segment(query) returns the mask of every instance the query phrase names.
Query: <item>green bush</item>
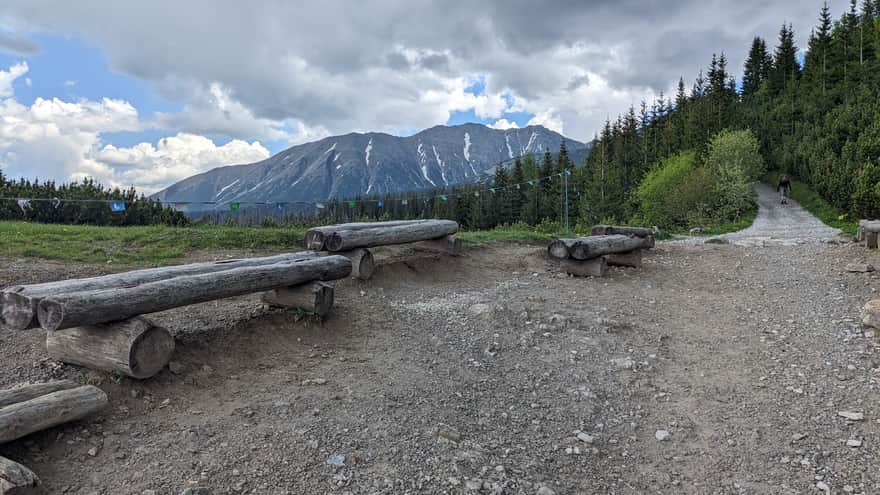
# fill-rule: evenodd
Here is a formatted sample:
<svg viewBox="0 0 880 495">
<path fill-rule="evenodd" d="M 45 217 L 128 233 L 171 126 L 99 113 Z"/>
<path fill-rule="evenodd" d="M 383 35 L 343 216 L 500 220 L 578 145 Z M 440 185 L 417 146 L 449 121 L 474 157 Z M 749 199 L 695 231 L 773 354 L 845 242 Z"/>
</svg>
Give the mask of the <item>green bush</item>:
<svg viewBox="0 0 880 495">
<path fill-rule="evenodd" d="M 689 151 L 667 158 L 646 175 L 636 191 L 636 197 L 640 210 L 640 221 L 646 225 L 656 225 L 662 227 L 684 226 L 689 224 L 695 212 L 701 212 L 707 210 L 707 203 L 712 191 L 711 182 L 704 169 L 697 166 L 695 152 Z"/>
</svg>

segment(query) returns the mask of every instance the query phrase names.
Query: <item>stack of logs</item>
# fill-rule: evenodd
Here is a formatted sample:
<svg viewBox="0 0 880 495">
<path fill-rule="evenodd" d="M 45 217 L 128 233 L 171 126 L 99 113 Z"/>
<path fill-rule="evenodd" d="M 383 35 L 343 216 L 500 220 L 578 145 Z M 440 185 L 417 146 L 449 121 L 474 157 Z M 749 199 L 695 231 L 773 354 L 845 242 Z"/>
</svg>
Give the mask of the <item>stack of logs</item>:
<svg viewBox="0 0 880 495">
<path fill-rule="evenodd" d="M 859 241 L 864 241 L 867 248 L 870 249 L 878 249 L 878 235 L 880 235 L 880 220 L 860 220 L 856 238 Z"/>
<path fill-rule="evenodd" d="M 18 439 L 30 434 L 71 421 L 77 420 L 100 411 L 108 405 L 108 398 L 102 390 L 90 385 L 81 386 L 74 382 L 65 380 L 45 383 L 31 384 L 0 391 L 0 444 Z M 0 457 L 0 494 L 37 493 L 35 489 L 40 483 L 38 477 L 28 468 L 8 459 Z"/>
<path fill-rule="evenodd" d="M 47 348 L 51 357 L 61 361 L 139 378 L 150 378 L 167 365 L 174 350 L 174 340 L 169 332 L 141 315 L 223 298 L 265 291 L 263 301 L 273 305 L 303 309 L 324 316 L 333 305 L 333 287 L 325 282 L 349 277 L 352 263 L 343 256 L 322 256 L 314 252 L 300 252 L 268 257 L 191 264 L 134 271 L 89 278 L 10 287 L 0 292 L 0 324 L 7 329 L 20 330 L 39 326 L 47 331 Z"/>
<path fill-rule="evenodd" d="M 375 269 L 375 265 L 372 253 L 367 248 L 386 245 L 404 244 L 418 242 L 427 247 L 440 250 L 454 256 L 460 255 L 461 242 L 456 236 L 458 223 L 448 220 L 411 220 L 403 221 L 350 223 L 317 227 L 307 230 L 305 238 L 305 248 L 314 251 L 327 251 L 344 256 L 352 261 L 352 275 L 357 279 L 366 280 L 371 278 Z"/>
<path fill-rule="evenodd" d="M 556 239 L 548 245 L 548 254 L 551 258 L 561 260 L 561 266 L 567 273 L 576 276 L 587 276 L 600 277 L 605 275 L 608 266 L 642 267 L 642 250 L 654 247 L 655 230 L 648 228 L 599 225 L 593 227 L 591 237 Z"/>
</svg>

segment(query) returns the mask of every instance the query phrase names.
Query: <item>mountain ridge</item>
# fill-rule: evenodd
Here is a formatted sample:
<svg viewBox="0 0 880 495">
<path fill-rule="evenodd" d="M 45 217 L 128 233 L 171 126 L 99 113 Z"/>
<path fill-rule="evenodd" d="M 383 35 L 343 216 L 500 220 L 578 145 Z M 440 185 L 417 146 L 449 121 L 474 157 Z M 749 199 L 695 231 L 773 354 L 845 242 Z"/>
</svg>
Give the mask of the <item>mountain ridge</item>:
<svg viewBox="0 0 880 495">
<path fill-rule="evenodd" d="M 155 199 L 167 202 L 224 204 L 231 202 L 308 202 L 339 198 L 449 187 L 470 181 L 494 172 L 497 165 L 508 166 L 518 156 L 543 153 L 546 148 L 555 154 L 563 141 L 576 164 L 582 162 L 589 150 L 589 145 L 566 137 L 542 126 L 530 126 L 516 129 L 498 130 L 479 124 L 463 124 L 454 126 L 438 125 L 409 136 L 401 137 L 379 132 L 348 133 L 290 147 L 264 160 L 248 164 L 224 165 L 182 180 L 153 195 Z M 192 204 L 189 209 L 199 209 Z M 205 205 L 206 210 L 215 206 Z"/>
</svg>

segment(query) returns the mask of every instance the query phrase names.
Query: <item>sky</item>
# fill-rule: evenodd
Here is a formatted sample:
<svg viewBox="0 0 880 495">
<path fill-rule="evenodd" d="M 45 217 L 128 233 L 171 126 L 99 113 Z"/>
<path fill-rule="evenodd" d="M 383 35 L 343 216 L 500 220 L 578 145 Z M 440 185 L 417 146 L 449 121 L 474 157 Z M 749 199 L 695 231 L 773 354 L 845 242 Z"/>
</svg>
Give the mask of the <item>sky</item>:
<svg viewBox="0 0 880 495">
<path fill-rule="evenodd" d="M 435 125 L 476 122 L 499 128 L 541 124 L 579 141 L 590 141 L 605 120 L 674 89 L 681 75 L 689 86 L 715 53 L 725 53 L 737 78 L 753 36 L 763 36 L 773 47 L 782 22 L 793 24 L 799 47 L 804 48 L 821 6 L 821 0 L 741 0 L 737 2 L 706 0 L 555 0 L 551 1 L 491 0 L 480 2 L 445 0 L 288 1 L 284 0 L 152 0 L 148 2 L 37 0 L 3 0 L 0 10 L 0 167 L 7 176 L 71 181 L 92 177 L 109 186 L 134 186 L 148 194 L 177 181 L 218 166 L 254 162 L 294 145 L 338 134 L 376 131 L 405 136 Z M 829 2 L 836 17 L 849 7 L 846 0 Z"/>
</svg>

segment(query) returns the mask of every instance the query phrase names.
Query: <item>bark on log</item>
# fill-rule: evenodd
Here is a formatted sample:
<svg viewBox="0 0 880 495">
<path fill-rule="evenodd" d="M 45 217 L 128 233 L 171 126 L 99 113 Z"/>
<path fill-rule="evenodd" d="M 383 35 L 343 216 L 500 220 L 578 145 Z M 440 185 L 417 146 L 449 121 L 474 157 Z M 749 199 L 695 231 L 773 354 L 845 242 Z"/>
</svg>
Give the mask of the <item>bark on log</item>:
<svg viewBox="0 0 880 495">
<path fill-rule="evenodd" d="M 654 241 L 653 237 L 642 238 L 636 237 L 630 237 L 623 235 L 609 235 L 605 236 L 594 236 L 576 239 L 575 249 L 569 249 L 569 253 L 572 258 L 579 259 L 590 259 L 609 254 L 630 252 L 639 249 L 648 248 L 654 246 Z"/>
<path fill-rule="evenodd" d="M 351 273 L 351 261 L 341 256 L 326 256 L 262 266 L 237 268 L 220 272 L 178 277 L 127 288 L 77 292 L 53 296 L 42 300 L 38 309 L 38 317 L 42 327 L 49 331 L 121 320 L 130 317 L 218 299 L 252 293 L 319 280 L 333 280 L 346 277 Z"/>
<path fill-rule="evenodd" d="M 30 469 L 20 464 L 6 458 L 0 456 L 0 495 L 24 495 L 37 494 L 42 492 L 38 488 L 40 485 L 40 480 Z"/>
<path fill-rule="evenodd" d="M 373 275 L 375 271 L 375 263 L 373 255 L 368 249 L 359 248 L 350 251 L 334 253 L 345 257 L 351 261 L 352 265 L 352 277 L 361 280 L 369 280 Z"/>
<path fill-rule="evenodd" d="M 79 384 L 70 380 L 58 380 L 42 383 L 26 384 L 3 390 L 0 390 L 0 408 L 12 404 L 29 400 L 54 392 L 78 387 Z"/>
<path fill-rule="evenodd" d="M 647 237 L 655 235 L 655 231 L 651 228 L 622 226 L 600 225 L 595 225 L 592 229 L 591 236 L 608 235 L 623 235 L 639 237 Z"/>
<path fill-rule="evenodd" d="M 561 264 L 566 273 L 576 276 L 585 277 L 603 277 L 607 270 L 607 263 L 604 257 L 596 258 L 582 261 L 567 259 L 569 260 L 563 260 Z"/>
<path fill-rule="evenodd" d="M 308 230 L 305 235 L 305 248 L 309 250 L 320 251 L 325 250 L 325 241 L 326 237 L 338 231 L 353 230 L 361 230 L 371 228 L 379 228 L 415 224 L 427 222 L 429 220 L 404 220 L 402 221 L 374 222 L 359 222 L 324 226 L 314 227 Z"/>
<path fill-rule="evenodd" d="M 462 244 L 460 239 L 455 235 L 450 235 L 440 238 L 421 242 L 420 245 L 435 250 L 439 250 L 447 253 L 452 256 L 460 256 L 462 249 Z"/>
<path fill-rule="evenodd" d="M 106 324 L 82 326 L 54 332 L 47 332 L 46 345 L 49 356 L 56 360 L 89 368 L 118 373 L 139 379 L 152 377 L 164 368 L 172 357 L 175 347 L 174 338 L 167 330 L 142 317 L 137 317 L 130 319 Z"/>
<path fill-rule="evenodd" d="M 0 408 L 0 444 L 21 438 L 32 433 L 85 417 L 101 410 L 108 405 L 107 395 L 100 389 L 93 386 L 87 385 L 71 389 L 54 392 L 37 398 Z"/>
<path fill-rule="evenodd" d="M 325 238 L 325 248 L 332 252 L 345 251 L 361 247 L 367 248 L 377 246 L 408 243 L 429 240 L 443 237 L 457 233 L 458 225 L 455 221 L 443 220 L 427 220 L 416 224 L 371 228 L 356 230 L 336 231 Z"/>
<path fill-rule="evenodd" d="M 334 285 L 322 282 L 312 282 L 297 286 L 275 289 L 267 292 L 262 295 L 263 302 L 272 306 L 290 309 L 300 309 L 323 317 L 329 313 L 334 303 Z"/>
<path fill-rule="evenodd" d="M 609 266 L 618 266 L 638 268 L 642 267 L 642 250 L 637 250 L 629 253 L 623 253 L 611 254 L 604 256 Z"/>
<path fill-rule="evenodd" d="M 5 289 L 0 295 L 0 327 L 16 330 L 39 327 L 36 314 L 39 303 L 44 298 L 66 293 L 134 286 L 181 276 L 218 272 L 235 268 L 258 266 L 318 257 L 318 253 L 308 252 L 297 252 L 268 257 L 226 260 L 156 268 L 112 274 L 96 277 L 58 281 L 39 284 L 15 286 Z"/>
</svg>

